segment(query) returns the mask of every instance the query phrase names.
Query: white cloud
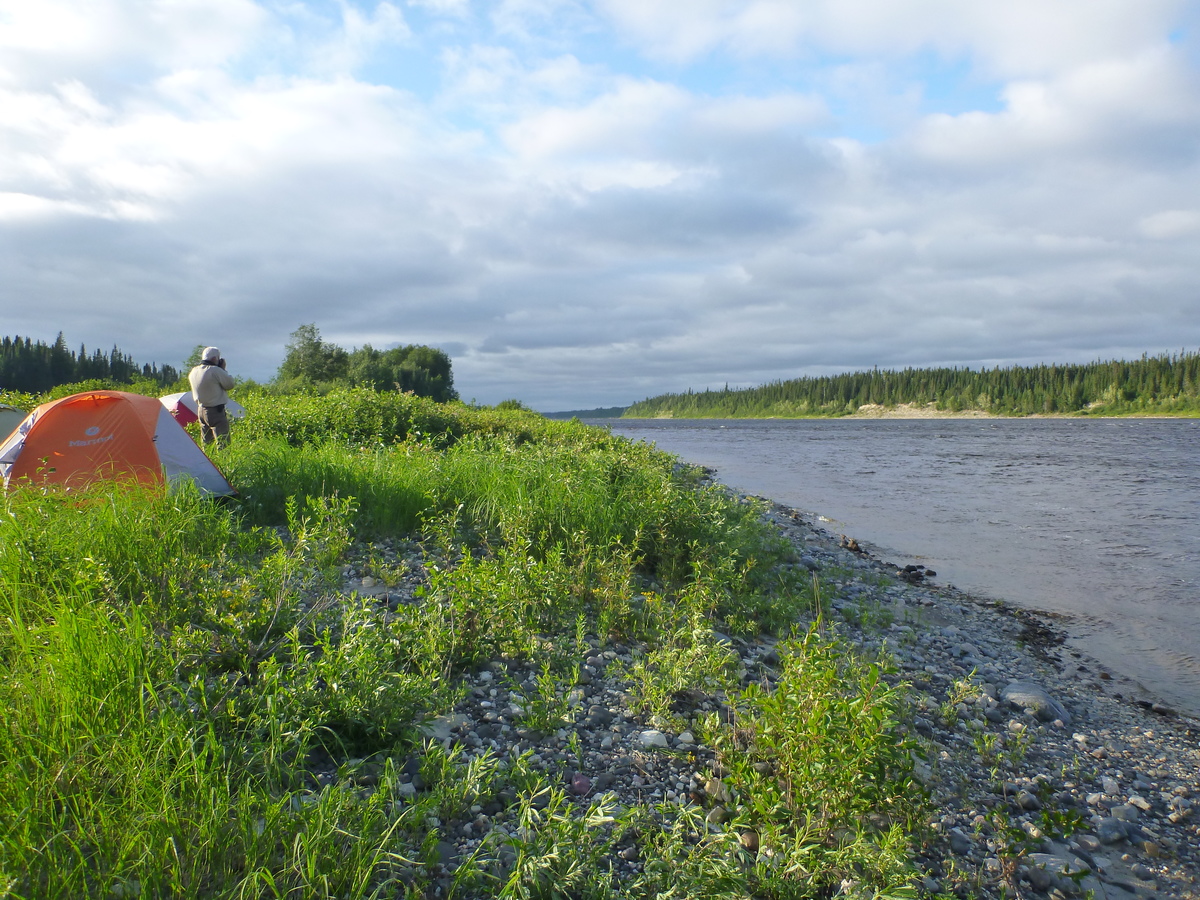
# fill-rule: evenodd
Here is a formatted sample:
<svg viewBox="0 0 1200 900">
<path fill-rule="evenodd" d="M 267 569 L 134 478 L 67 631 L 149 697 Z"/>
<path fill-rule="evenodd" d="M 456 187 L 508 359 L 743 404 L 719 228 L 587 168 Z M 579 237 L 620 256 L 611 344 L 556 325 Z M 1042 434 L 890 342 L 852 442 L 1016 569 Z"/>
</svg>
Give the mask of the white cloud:
<svg viewBox="0 0 1200 900">
<path fill-rule="evenodd" d="M 409 6 L 427 9 L 437 14 L 462 18 L 467 16 L 470 10 L 470 0 L 407 0 Z"/>
<path fill-rule="evenodd" d="M 830 116 L 823 100 L 817 96 L 792 93 L 777 93 L 766 97 L 736 96 L 720 98 L 702 105 L 695 117 L 697 127 L 714 135 L 753 136 L 766 137 L 788 132 L 803 133 L 817 125 L 829 124 Z"/>
<path fill-rule="evenodd" d="M 913 134 L 913 148 L 921 157 L 947 164 L 966 166 L 976 171 L 1002 163 L 1069 157 L 1076 162 L 1084 158 L 1101 159 L 1115 155 L 1187 155 L 1200 114 L 1200 79 L 1177 53 L 1156 49 L 1132 58 L 1085 65 L 1054 79 L 1013 82 L 1003 90 L 1005 108 L 999 113 L 971 112 L 959 115 L 933 114 L 917 125 Z M 1173 150 L 1169 145 L 1182 141 L 1183 145 Z"/>
<path fill-rule="evenodd" d="M 1159 240 L 1168 240 L 1193 236 L 1200 233 L 1200 211 L 1173 209 L 1159 212 L 1144 217 L 1137 222 L 1139 231 L 1148 238 Z"/>
<path fill-rule="evenodd" d="M 575 100 L 600 89 L 608 83 L 609 77 L 600 67 L 583 65 L 575 56 L 566 55 L 529 62 L 509 47 L 477 44 L 464 48 L 453 47 L 444 51 L 441 58 L 446 80 L 439 101 L 449 106 L 466 109 L 501 120 L 511 119 L 517 111 L 546 102 Z"/>
<path fill-rule="evenodd" d="M 178 362 L 199 342 L 220 344 L 240 375 L 272 376 L 289 332 L 306 321 L 343 346 L 419 342 L 451 347 L 460 390 L 485 403 L 516 396 L 542 409 L 613 405 L 669 389 L 759 382 L 821 369 L 1038 359 L 1066 361 L 1200 344 L 1200 310 L 1193 290 L 1200 251 L 1199 172 L 1200 96 L 1195 62 L 1165 24 L 1180 4 L 1148 0 L 1136 22 L 1123 2 L 1007 3 L 752 2 L 513 0 L 489 6 L 450 2 L 206 3 L 212 19 L 195 23 L 199 2 L 45 1 L 57 23 L 29 4 L 0 0 L 0 68 L 0 285 L 25 302 L 6 314 L 6 330 L 50 339 L 69 322 L 68 340 L 119 346 L 139 359 Z M 939 107 L 916 52 L 929 50 L 995 81 L 1001 108 Z"/>
<path fill-rule="evenodd" d="M 237 88 L 223 79 L 173 79 L 163 83 L 167 104 L 143 103 L 116 109 L 100 104 L 77 82 L 62 86 L 52 95 L 8 95 L 6 107 L 14 113 L 0 138 L 18 164 L 14 182 L 53 196 L 73 194 L 97 216 L 149 218 L 173 213 L 177 205 L 224 185 L 276 180 L 284 173 L 311 167 L 379 165 L 436 151 L 437 129 L 392 90 L 348 81 L 302 81 Z"/>
<path fill-rule="evenodd" d="M 0 219 L 19 219 L 48 218 L 56 214 L 67 213 L 87 214 L 86 208 L 74 203 L 57 202 L 40 196 L 16 192 L 0 192 Z"/>
<path fill-rule="evenodd" d="M 547 108 L 526 115 L 503 130 L 506 142 L 521 158 L 536 160 L 582 156 L 599 152 L 606 156 L 644 153 L 651 149 L 648 143 L 656 141 L 663 119 L 670 119 L 690 106 L 691 99 L 686 92 L 668 84 L 622 79 L 611 92 L 582 107 Z"/>
<path fill-rule="evenodd" d="M 251 0 L 145 0 L 137 3 L 109 0 L 0 0 L 0 80 L 17 80 L 46 84 L 74 77 L 103 76 L 111 66 L 145 67 L 152 70 L 218 65 L 242 53 L 259 35 L 268 18 L 263 9 Z"/>
<path fill-rule="evenodd" d="M 379 2 L 369 16 L 347 0 L 340 0 L 340 29 L 334 32 L 328 41 L 318 45 L 313 54 L 315 70 L 319 73 L 336 76 L 353 72 L 369 59 L 382 47 L 392 44 L 402 44 L 411 39 L 412 34 L 402 12 L 390 2 Z"/>
<path fill-rule="evenodd" d="M 739 55 L 789 55 L 802 51 L 898 57 L 927 48 L 951 59 L 968 55 L 991 76 L 1004 78 L 1061 71 L 1090 61 L 1137 52 L 1158 43 L 1185 7 L 1185 0 L 1148 0 L 1134 4 L 1125 0 L 1059 0 L 1053 4 L 1035 0 L 915 0 L 901 4 L 885 0 L 811 0 L 802 4 L 789 0 L 694 0 L 686 5 L 671 0 L 600 0 L 599 6 L 629 38 L 652 52 L 677 61 L 691 60 L 721 48 Z"/>
</svg>

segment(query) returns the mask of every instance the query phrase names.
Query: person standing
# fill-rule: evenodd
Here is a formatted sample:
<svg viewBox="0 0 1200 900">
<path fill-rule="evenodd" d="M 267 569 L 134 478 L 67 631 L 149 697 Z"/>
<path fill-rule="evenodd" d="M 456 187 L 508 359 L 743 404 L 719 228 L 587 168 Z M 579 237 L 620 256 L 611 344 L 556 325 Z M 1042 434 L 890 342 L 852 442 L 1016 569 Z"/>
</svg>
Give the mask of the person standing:
<svg viewBox="0 0 1200 900">
<path fill-rule="evenodd" d="M 227 392 L 234 387 L 234 381 L 226 370 L 226 362 L 222 357 L 218 348 L 210 346 L 203 350 L 201 362 L 190 371 L 189 378 L 193 398 L 197 405 L 203 443 L 208 444 L 216 440 L 218 447 L 226 447 L 230 439 L 230 426 L 225 406 L 229 399 Z"/>
</svg>

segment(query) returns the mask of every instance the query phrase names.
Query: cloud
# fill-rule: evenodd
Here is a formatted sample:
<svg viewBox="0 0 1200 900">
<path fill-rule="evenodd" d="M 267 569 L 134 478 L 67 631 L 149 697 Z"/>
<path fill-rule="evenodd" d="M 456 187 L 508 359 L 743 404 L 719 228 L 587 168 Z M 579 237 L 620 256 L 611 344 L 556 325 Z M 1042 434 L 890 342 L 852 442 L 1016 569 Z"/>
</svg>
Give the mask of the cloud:
<svg viewBox="0 0 1200 900">
<path fill-rule="evenodd" d="M 427 9 L 438 14 L 462 18 L 468 16 L 470 9 L 470 0 L 407 0 L 410 6 Z"/>
<path fill-rule="evenodd" d="M 382 47 L 393 44 L 404 44 L 413 36 L 400 9 L 390 2 L 379 2 L 371 13 L 365 13 L 347 0 L 340 0 L 341 27 L 333 32 L 329 40 L 319 43 L 313 52 L 313 64 L 316 72 L 337 75 L 355 71 Z"/>
<path fill-rule="evenodd" d="M 1160 42 L 1185 8 L 1184 0 L 1150 0 L 1135 5 L 1119 0 L 1062 0 L 1052 5 L 1034 0 L 976 0 L 970 4 L 947 0 L 920 0 L 899 4 L 885 0 L 814 0 L 802 4 L 786 0 L 698 0 L 684 5 L 668 0 L 602 0 L 598 5 L 628 39 L 649 52 L 679 63 L 721 50 L 737 56 L 790 56 L 800 52 L 897 58 L 927 49 L 949 58 L 968 56 L 992 77 L 1007 78 L 1060 72 L 1091 61 L 1129 54 Z"/>
<path fill-rule="evenodd" d="M 115 74 L 124 68 L 127 75 L 220 65 L 240 55 L 260 35 L 269 18 L 264 9 L 250 0 L 150 0 L 137 4 L 114 0 L 36 0 L 0 0 L 0 82 L 48 85 L 64 79 L 84 79 L 113 88 L 125 80 Z"/>
<path fill-rule="evenodd" d="M 522 110 L 532 108 L 544 103 L 575 102 L 608 85 L 609 77 L 601 67 L 585 65 L 572 54 L 528 61 L 510 47 L 491 44 L 474 44 L 466 47 L 449 47 L 442 51 L 441 62 L 444 73 L 444 83 L 438 99 L 439 105 L 464 111 L 492 122 L 508 122 Z"/>
<path fill-rule="evenodd" d="M 515 397 L 543 410 L 615 405 L 667 390 L 739 385 L 856 367 L 1068 361 L 1200 345 L 1200 310 L 1194 288 L 1200 245 L 1200 214 L 1186 198 L 1200 195 L 1200 85 L 1179 3 L 1149 0 L 1132 19 L 1128 3 L 974 3 L 836 3 L 513 0 L 486 6 L 446 1 L 308 3 L 213 0 L 202 23 L 195 3 L 46 0 L 47 6 L 0 1 L 0 271 L 7 333 L 120 348 L 140 359 L 180 364 L 197 343 L 221 345 L 236 374 L 270 379 L 291 330 L 308 321 L 341 346 L 429 343 L 451 349 L 459 391 L 484 403 Z"/>
<path fill-rule="evenodd" d="M 1194 126 L 1200 115 L 1197 73 L 1176 50 L 1158 49 L 1134 57 L 1085 65 L 1053 80 L 1012 82 L 1002 91 L 1005 107 L 1001 112 L 930 116 L 914 130 L 915 151 L 922 156 L 945 164 L 970 166 L 974 171 L 1023 159 L 1041 161 L 1069 157 L 1074 161 L 1118 156 L 1173 158 L 1187 166 L 1194 154 Z"/>
<path fill-rule="evenodd" d="M 1187 237 L 1200 233 L 1200 211 L 1171 209 L 1159 212 L 1143 217 L 1137 224 L 1140 232 L 1147 237 L 1156 240 L 1169 240 Z"/>
</svg>

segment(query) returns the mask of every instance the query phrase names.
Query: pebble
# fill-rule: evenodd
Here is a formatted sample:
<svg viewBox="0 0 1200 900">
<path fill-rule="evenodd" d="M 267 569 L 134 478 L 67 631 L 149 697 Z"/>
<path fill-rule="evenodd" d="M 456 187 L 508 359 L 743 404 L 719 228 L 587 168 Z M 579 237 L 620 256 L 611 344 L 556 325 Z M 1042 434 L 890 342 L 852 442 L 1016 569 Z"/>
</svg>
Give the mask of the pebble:
<svg viewBox="0 0 1200 900">
<path fill-rule="evenodd" d="M 1126 830 L 1123 822 L 1113 818 L 1105 818 L 1096 824 L 1096 833 L 1100 842 L 1104 844 L 1113 844 L 1126 838 Z"/>
<path fill-rule="evenodd" d="M 649 748 L 665 748 L 669 747 L 669 742 L 666 736 L 661 731 L 654 729 L 641 732 L 639 736 L 639 741 L 642 747 Z"/>
<path fill-rule="evenodd" d="M 706 816 L 706 822 L 710 825 L 721 825 L 730 820 L 730 812 L 724 806 L 715 806 L 710 810 Z"/>
<path fill-rule="evenodd" d="M 1027 790 L 1022 790 L 1017 793 L 1016 800 L 1017 806 L 1024 810 L 1038 810 L 1042 808 L 1042 804 L 1035 794 Z"/>
<path fill-rule="evenodd" d="M 1129 804 L 1124 804 L 1113 807 L 1110 811 L 1112 818 L 1125 822 L 1137 822 L 1139 817 L 1139 812 L 1136 806 Z"/>
</svg>

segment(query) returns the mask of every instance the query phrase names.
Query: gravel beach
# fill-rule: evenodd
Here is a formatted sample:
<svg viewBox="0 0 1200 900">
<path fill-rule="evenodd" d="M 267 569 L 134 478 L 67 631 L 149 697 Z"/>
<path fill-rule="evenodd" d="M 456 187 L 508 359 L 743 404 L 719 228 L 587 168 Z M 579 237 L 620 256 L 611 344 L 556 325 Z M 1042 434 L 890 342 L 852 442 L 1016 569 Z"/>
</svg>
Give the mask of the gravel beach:
<svg viewBox="0 0 1200 900">
<path fill-rule="evenodd" d="M 916 770 L 934 800 L 929 835 L 919 855 L 923 895 L 1131 898 L 1200 898 L 1200 721 L 1176 713 L 1062 644 L 1053 619 L 995 601 L 966 596 L 920 566 L 877 559 L 794 510 L 770 503 L 766 516 L 796 548 L 796 565 L 821 574 L 839 632 L 868 652 L 886 646 L 913 698 L 910 725 L 927 751 Z M 647 648 L 592 642 L 579 664 L 579 683 L 565 698 L 572 712 L 561 728 L 547 734 L 525 728 L 527 699 L 537 692 L 537 668 L 502 658 L 468 676 L 467 696 L 455 709 L 425 727 L 428 738 L 469 758 L 487 753 L 505 757 L 529 751 L 531 765 L 556 779 L 579 805 L 606 794 L 619 806 L 659 802 L 701 805 L 716 829 L 736 811 L 718 757 L 689 730 L 672 731 L 633 713 L 624 672 Z M 501 797 L 460 821 L 436 823 L 443 838 L 438 849 L 445 878 L 484 843 L 498 845 L 517 828 L 513 798 Z M 347 565 L 344 588 L 392 604 L 410 602 L 423 577 L 417 545 L 383 545 L 385 554 L 409 565 L 409 580 L 387 586 Z M 743 683 L 773 681 L 776 641 L 765 636 L 752 640 L 725 638 L 741 659 Z M 346 776 L 368 790 L 378 777 L 378 764 L 350 759 L 312 772 L 318 786 Z M 685 722 L 724 707 L 724 696 L 684 690 L 674 709 Z M 616 871 L 635 875 L 643 862 L 634 845 L 617 849 Z M 422 789 L 416 757 L 404 767 L 402 791 L 414 795 Z M 747 852 L 759 852 L 753 834 L 743 836 Z"/>
<path fill-rule="evenodd" d="M 913 726 L 929 740 L 934 754 L 922 768 L 938 811 L 932 823 L 937 838 L 925 856 L 928 887 L 979 896 L 997 895 L 1006 861 L 1016 853 L 1017 882 L 1035 894 L 1083 895 L 1090 890 L 1097 897 L 1200 897 L 1200 820 L 1193 808 L 1200 798 L 1200 721 L 1176 713 L 1075 651 L 1065 651 L 1053 619 L 941 586 L 918 567 L 892 564 L 846 548 L 854 542 L 827 533 L 790 510 L 774 506 L 771 516 L 815 565 L 851 569 L 833 606 L 842 612 L 858 603 L 881 601 L 892 608 L 894 622 L 882 633 L 913 688 L 918 710 Z M 1077 831 L 1057 839 L 1043 822 L 1077 813 Z M 897 585 L 881 589 L 869 584 L 876 574 L 897 576 Z M 1030 838 L 1018 847 L 1009 828 L 1014 827 Z M 965 691 L 964 678 L 978 688 Z"/>
</svg>

